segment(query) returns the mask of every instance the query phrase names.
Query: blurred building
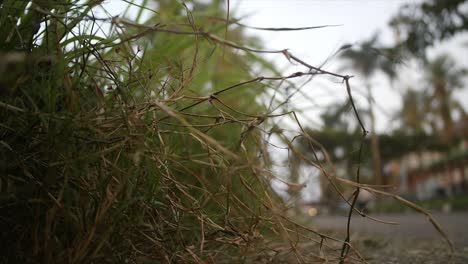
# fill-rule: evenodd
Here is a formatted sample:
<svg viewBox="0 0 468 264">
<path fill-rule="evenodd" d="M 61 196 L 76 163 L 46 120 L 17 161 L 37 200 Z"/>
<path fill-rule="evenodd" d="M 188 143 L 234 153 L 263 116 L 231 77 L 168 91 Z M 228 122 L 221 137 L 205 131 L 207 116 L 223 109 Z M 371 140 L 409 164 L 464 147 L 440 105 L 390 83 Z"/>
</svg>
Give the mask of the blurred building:
<svg viewBox="0 0 468 264">
<path fill-rule="evenodd" d="M 463 141 L 458 147 L 454 149 L 448 154 L 432 151 L 422 151 L 417 153 L 413 152 L 405 155 L 398 160 L 393 160 L 387 163 L 384 168 L 384 175 L 388 184 L 399 186 L 398 191 L 401 195 L 414 197 L 420 200 L 424 200 L 436 198 L 444 198 L 459 194 L 468 194 L 468 151 L 467 142 Z"/>
</svg>

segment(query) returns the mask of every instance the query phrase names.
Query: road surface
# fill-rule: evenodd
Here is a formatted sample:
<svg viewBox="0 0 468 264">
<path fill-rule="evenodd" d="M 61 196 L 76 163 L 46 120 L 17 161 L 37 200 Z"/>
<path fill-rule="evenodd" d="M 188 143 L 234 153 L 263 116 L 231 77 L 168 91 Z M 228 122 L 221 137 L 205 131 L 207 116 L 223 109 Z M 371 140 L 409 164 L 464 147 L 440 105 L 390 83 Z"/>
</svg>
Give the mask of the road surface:
<svg viewBox="0 0 468 264">
<path fill-rule="evenodd" d="M 351 222 L 351 231 L 366 234 L 375 234 L 387 236 L 389 235 L 396 239 L 401 238 L 437 239 L 441 237 L 436 230 L 427 219 L 424 215 L 416 214 L 389 214 L 387 215 L 370 215 L 373 217 L 381 220 L 395 222 L 399 223 L 399 225 L 392 225 L 379 223 L 364 217 L 357 215 L 353 215 Z M 451 214 L 436 213 L 432 215 L 440 224 L 449 237 L 456 245 L 464 247 L 468 245 L 468 212 L 449 213 Z M 311 219 L 311 225 L 321 229 L 342 230 L 346 228 L 347 217 L 343 216 L 318 216 Z"/>
<path fill-rule="evenodd" d="M 371 263 L 409 263 L 427 263 L 432 264 L 445 263 L 449 263 L 450 255 L 447 244 L 436 230 L 427 219 L 424 215 L 416 214 L 389 214 L 387 215 L 370 215 L 373 217 L 386 221 L 398 222 L 400 225 L 391 225 L 379 223 L 369 219 L 357 215 L 353 215 L 351 223 L 351 242 L 355 244 L 367 259 Z M 448 214 L 436 213 L 432 215 L 439 223 L 447 234 L 454 244 L 455 248 L 453 263 L 460 264 L 468 263 L 468 211 Z M 318 216 L 310 218 L 310 225 L 316 229 L 324 233 L 331 233 L 344 238 L 347 220 L 346 216 Z"/>
</svg>

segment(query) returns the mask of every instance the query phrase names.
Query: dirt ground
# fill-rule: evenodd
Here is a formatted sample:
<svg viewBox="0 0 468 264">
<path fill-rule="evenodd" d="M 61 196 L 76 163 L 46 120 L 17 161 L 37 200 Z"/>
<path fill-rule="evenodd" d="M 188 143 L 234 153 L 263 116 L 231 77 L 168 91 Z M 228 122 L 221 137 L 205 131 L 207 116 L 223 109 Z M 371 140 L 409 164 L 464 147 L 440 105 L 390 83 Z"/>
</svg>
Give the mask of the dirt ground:
<svg viewBox="0 0 468 264">
<path fill-rule="evenodd" d="M 464 264 L 468 263 L 468 247 L 462 247 L 457 245 L 452 255 L 446 243 L 439 239 L 426 239 L 416 238 L 410 239 L 394 238 L 386 236 L 362 234 L 355 234 L 352 240 L 357 248 L 369 263 L 408 264 L 418 263 L 431 264 L 436 264 L 451 263 L 460 264 Z"/>
<path fill-rule="evenodd" d="M 389 225 L 380 223 L 358 216 L 353 216 L 351 228 L 352 233 L 351 241 L 357 248 L 369 263 L 399 263 L 406 264 L 421 263 L 436 264 L 449 263 L 464 264 L 468 263 L 468 213 L 462 212 L 463 213 L 443 214 L 434 214 L 434 216 L 441 225 L 448 236 L 454 244 L 455 251 L 451 254 L 447 243 L 423 216 L 416 214 L 386 215 L 372 215 L 382 220 L 396 222 L 400 225 Z M 333 233 L 335 237 L 344 237 L 344 230 L 347 218 L 342 216 L 319 216 L 310 220 L 313 227 L 320 230 Z"/>
</svg>

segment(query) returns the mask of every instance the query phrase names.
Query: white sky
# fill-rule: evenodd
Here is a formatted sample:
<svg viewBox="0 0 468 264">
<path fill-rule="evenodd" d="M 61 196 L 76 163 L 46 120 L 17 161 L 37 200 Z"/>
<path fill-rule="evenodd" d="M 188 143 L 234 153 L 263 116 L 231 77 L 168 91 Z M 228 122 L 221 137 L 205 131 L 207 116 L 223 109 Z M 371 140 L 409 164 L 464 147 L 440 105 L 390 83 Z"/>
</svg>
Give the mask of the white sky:
<svg viewBox="0 0 468 264">
<path fill-rule="evenodd" d="M 231 6 L 235 18 L 243 18 L 241 22 L 250 26 L 265 27 L 298 27 L 328 25 L 342 25 L 340 26 L 305 31 L 283 32 L 273 32 L 252 30 L 246 29 L 249 34 L 258 36 L 263 40 L 265 49 L 276 50 L 287 48 L 295 55 L 313 65 L 321 65 L 330 55 L 335 53 L 343 44 L 358 44 L 363 40 L 369 39 L 376 31 L 380 31 L 380 41 L 385 45 L 394 45 L 394 36 L 388 25 L 389 20 L 394 16 L 402 5 L 406 3 L 413 3 L 421 1 L 383 0 L 281 0 L 230 0 Z M 415 86 L 421 83 L 421 73 L 414 64 L 410 63 L 402 70 L 401 79 L 395 83 L 393 89 L 384 75 L 377 75 L 372 81 L 375 100 L 378 105 L 383 111 L 376 110 L 376 131 L 385 132 L 388 128 L 393 128 L 398 124 L 390 124 L 391 117 L 401 106 L 399 93 L 409 85 Z M 343 99 L 347 97 L 346 92 L 343 85 L 320 78 L 311 82 L 304 88 L 304 92 L 310 97 L 327 103 L 338 98 Z M 468 41 L 468 36 L 465 34 L 429 50 L 429 58 L 444 52 L 451 53 L 461 65 L 468 66 L 468 55 L 466 47 L 462 48 Z M 292 103 L 297 109 L 309 109 L 300 115 L 301 121 L 306 121 L 302 124 L 316 129 L 319 121 L 319 114 L 323 109 L 314 107 L 310 101 L 297 94 Z M 301 172 L 302 178 L 301 183 L 308 184 L 301 197 L 306 200 L 317 200 L 320 196 L 320 190 L 317 175 L 310 175 L 316 172 L 309 168 Z M 353 89 L 362 90 L 362 80 L 357 72 L 342 69 L 342 63 L 336 57 L 326 64 L 325 69 L 357 76 L 352 79 Z M 296 72 L 300 67 L 289 66 L 288 62 L 280 55 L 268 56 L 287 72 Z M 467 89 L 459 94 L 459 98 L 468 110 L 468 96 Z M 367 107 L 366 99 L 358 94 L 354 93 L 355 100 L 360 104 Z M 280 160 L 284 160 L 288 155 L 277 149 L 274 156 Z M 286 187 L 277 182 L 274 186 L 277 191 Z M 368 122 L 365 128 L 370 129 Z M 282 172 L 280 168 L 276 172 Z"/>
<path fill-rule="evenodd" d="M 242 18 L 241 22 L 250 26 L 265 27 L 297 27 L 327 25 L 341 25 L 339 26 L 305 31 L 287 32 L 271 32 L 246 29 L 247 33 L 259 37 L 263 42 L 264 49 L 275 50 L 288 48 L 293 54 L 313 65 L 319 66 L 332 54 L 345 44 L 357 44 L 373 35 L 377 31 L 381 32 L 380 39 L 383 44 L 392 45 L 394 40 L 392 32 L 387 25 L 390 18 L 396 14 L 400 6 L 406 3 L 421 2 L 414 0 L 267 0 L 230 0 L 232 17 Z M 401 80 L 392 89 L 383 75 L 378 75 L 372 80 L 374 96 L 377 104 L 385 111 L 376 111 L 377 121 L 377 131 L 384 132 L 388 128 L 395 127 L 389 123 L 390 118 L 382 113 L 394 114 L 400 107 L 400 97 L 398 93 L 407 85 L 420 83 L 420 73 L 414 65 L 404 69 Z M 319 78 L 314 80 L 303 89 L 306 94 L 321 103 L 328 103 L 334 100 L 347 98 L 345 89 L 343 85 L 324 78 Z M 430 57 L 445 52 L 451 53 L 461 65 L 468 66 L 468 58 L 467 47 L 461 48 L 468 43 L 468 34 L 464 34 L 430 50 Z M 309 100 L 305 99 L 300 95 L 296 95 L 291 105 L 299 109 L 309 109 L 300 115 L 304 126 L 318 128 L 319 114 L 323 109 L 315 107 Z M 353 89 L 363 92 L 362 81 L 357 72 L 350 70 L 343 70 L 339 59 L 335 58 L 326 64 L 325 69 L 355 76 L 352 80 Z M 305 175 L 305 182 L 308 186 L 303 198 L 315 200 L 321 194 L 317 182 L 317 176 Z M 301 67 L 288 65 L 287 61 L 280 55 L 269 55 L 268 58 L 274 61 L 279 67 L 283 69 L 284 75 L 303 69 Z M 105 6 L 112 15 L 122 15 L 124 2 L 115 0 L 109 0 Z M 456 94 L 468 110 L 468 88 Z M 354 92 L 355 100 L 366 108 L 366 99 Z M 280 183 L 275 189 L 281 189 Z"/>
<path fill-rule="evenodd" d="M 357 44 L 371 37 L 376 31 L 380 31 L 380 39 L 383 44 L 392 45 L 394 41 L 393 34 L 387 25 L 389 21 L 403 4 L 421 2 L 421 0 L 230 0 L 231 10 L 231 17 L 242 18 L 241 22 L 248 25 L 262 27 L 297 27 L 327 25 L 339 25 L 341 26 L 303 31 L 283 32 L 271 32 L 246 29 L 247 34 L 256 36 L 260 38 L 265 49 L 275 50 L 288 48 L 293 54 L 313 65 L 319 66 L 344 44 Z M 401 106 L 399 93 L 407 85 L 420 82 L 420 74 L 417 70 L 417 66 L 403 68 L 402 80 L 397 82 L 392 89 L 384 75 L 378 75 L 372 80 L 373 92 L 378 108 L 376 112 L 377 120 L 377 131 L 383 132 L 390 128 L 394 128 L 396 124 L 389 124 L 389 115 L 393 115 Z M 346 95 L 343 85 L 323 78 L 317 78 L 302 89 L 307 96 L 313 98 L 321 104 L 325 105 L 337 99 L 344 100 Z M 447 43 L 430 50 L 429 54 L 433 56 L 445 52 L 452 53 L 459 64 L 468 66 L 468 55 L 467 51 L 468 33 L 455 38 Z M 318 108 L 307 99 L 300 95 L 296 95 L 293 99 L 291 104 L 294 108 L 302 109 L 301 119 L 307 121 L 307 125 L 317 129 L 320 122 L 319 114 L 324 108 Z M 326 64 L 324 69 L 350 75 L 356 75 L 351 84 L 356 92 L 354 96 L 358 104 L 367 108 L 366 99 L 359 92 L 365 94 L 359 73 L 343 69 L 341 61 L 337 58 L 333 58 Z M 265 56 L 277 64 L 286 74 L 305 69 L 291 66 L 282 55 L 274 54 Z M 105 6 L 112 15 L 121 15 L 127 3 L 120 0 L 107 0 Z M 464 89 L 456 94 L 468 110 L 468 89 Z M 199 0 L 206 2 L 211 0 Z"/>
<path fill-rule="evenodd" d="M 388 26 L 388 22 L 397 12 L 400 6 L 406 3 L 416 3 L 422 1 L 410 0 L 268 0 L 231 0 L 231 8 L 236 18 L 243 18 L 242 23 L 260 27 L 297 27 L 327 25 L 342 25 L 340 26 L 305 31 L 285 32 L 272 32 L 248 30 L 248 33 L 258 36 L 264 41 L 265 48 L 272 49 L 282 49 L 287 48 L 298 57 L 314 65 L 319 65 L 344 44 L 358 44 L 363 40 L 370 38 L 376 31 L 380 31 L 380 39 L 383 44 L 390 45 L 394 43 L 393 33 Z M 419 81 L 416 66 L 404 68 L 405 73 L 403 79 L 391 88 L 384 75 L 378 75 L 372 81 L 375 100 L 378 105 L 383 111 L 376 111 L 377 119 L 377 130 L 382 132 L 393 127 L 387 114 L 394 114 L 401 106 L 399 93 L 405 85 Z M 462 48 L 468 41 L 467 33 L 430 50 L 429 56 L 447 52 L 452 53 L 459 64 L 468 66 L 468 57 L 467 48 Z M 340 85 L 328 82 L 311 82 L 304 90 L 310 97 L 323 96 L 323 90 L 327 90 L 338 98 L 344 98 L 345 92 Z M 353 89 L 362 90 L 362 80 L 357 72 L 342 69 L 342 64 L 336 57 L 326 64 L 325 69 L 357 76 L 352 80 Z M 319 121 L 318 114 L 323 109 L 315 109 L 310 103 L 298 96 L 292 103 L 299 108 L 310 109 L 302 117 L 315 121 Z M 466 90 L 457 93 L 468 109 L 468 94 Z M 284 66 L 287 62 L 280 56 L 276 56 L 273 60 L 279 65 Z M 356 94 L 356 101 L 366 106 L 366 101 L 363 97 Z M 322 98 L 326 102 L 334 99 L 328 98 Z M 288 68 L 294 72 L 294 67 Z"/>
</svg>

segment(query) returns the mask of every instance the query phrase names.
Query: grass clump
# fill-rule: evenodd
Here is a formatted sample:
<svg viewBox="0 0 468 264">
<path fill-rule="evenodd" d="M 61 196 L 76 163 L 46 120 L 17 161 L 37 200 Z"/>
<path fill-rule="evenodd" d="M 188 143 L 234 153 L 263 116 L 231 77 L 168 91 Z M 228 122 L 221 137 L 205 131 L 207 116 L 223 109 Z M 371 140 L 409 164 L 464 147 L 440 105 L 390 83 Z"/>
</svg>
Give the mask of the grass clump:
<svg viewBox="0 0 468 264">
<path fill-rule="evenodd" d="M 100 0 L 25 1 L 0 0 L 0 241 L 1 263 L 265 263 L 328 261 L 365 261 L 350 243 L 349 221 L 346 239 L 340 240 L 295 223 L 286 216 L 287 208 L 271 186 L 277 180 L 270 155 L 271 138 L 275 137 L 289 153 L 321 171 L 335 188 L 338 195 L 346 200 L 335 181 L 340 180 L 322 166 L 317 155 L 305 156 L 292 143 L 298 137 L 305 137 L 310 149 L 321 149 L 321 145 L 307 135 L 294 112 L 288 110 L 288 100 L 301 89 L 289 80 L 307 77 L 305 84 L 315 75 L 327 75 L 342 80 L 365 137 L 367 133 L 358 115 L 351 95 L 350 76 L 329 72 L 308 64 L 286 50 L 261 50 L 256 39 L 245 35 L 241 24 L 229 19 L 220 1 L 187 3 L 169 0 L 147 1 L 135 4 L 125 0 L 116 2 L 127 8 L 122 16 L 110 16 Z M 278 54 L 304 67 L 304 71 L 282 76 L 270 63 L 259 57 L 261 53 Z M 349 215 L 350 220 L 360 189 L 373 190 L 360 184 L 358 173 L 357 182 L 341 181 L 355 189 Z M 278 117 L 289 118 L 300 131 L 293 134 L 281 128 Z M 301 184 L 280 179 L 290 190 L 303 188 Z M 407 202 L 410 207 L 424 213 L 417 205 Z M 392 195 L 375 189 L 376 194 Z"/>
<path fill-rule="evenodd" d="M 226 24 L 209 18 L 226 16 L 219 5 L 194 3 L 192 8 L 175 1 L 155 1 L 156 9 L 151 11 L 144 0 L 142 6 L 130 4 L 128 10 L 137 10 L 133 18 L 102 16 L 102 1 L 7 1 L 0 1 L 0 121 L 1 212 L 0 217 L 1 263 L 102 263 L 189 262 L 204 263 L 270 261 L 302 257 L 293 244 L 276 246 L 274 237 L 287 241 L 296 231 L 282 214 L 280 200 L 270 187 L 269 159 L 262 131 L 271 111 L 256 98 L 276 81 L 255 77 L 257 69 L 274 71 L 272 66 L 251 52 L 232 48 L 230 39 L 255 47 L 255 41 L 244 36 L 240 28 L 230 29 L 227 40 L 215 36 L 225 34 Z M 146 23 L 141 23 L 144 12 L 150 12 Z"/>
</svg>

